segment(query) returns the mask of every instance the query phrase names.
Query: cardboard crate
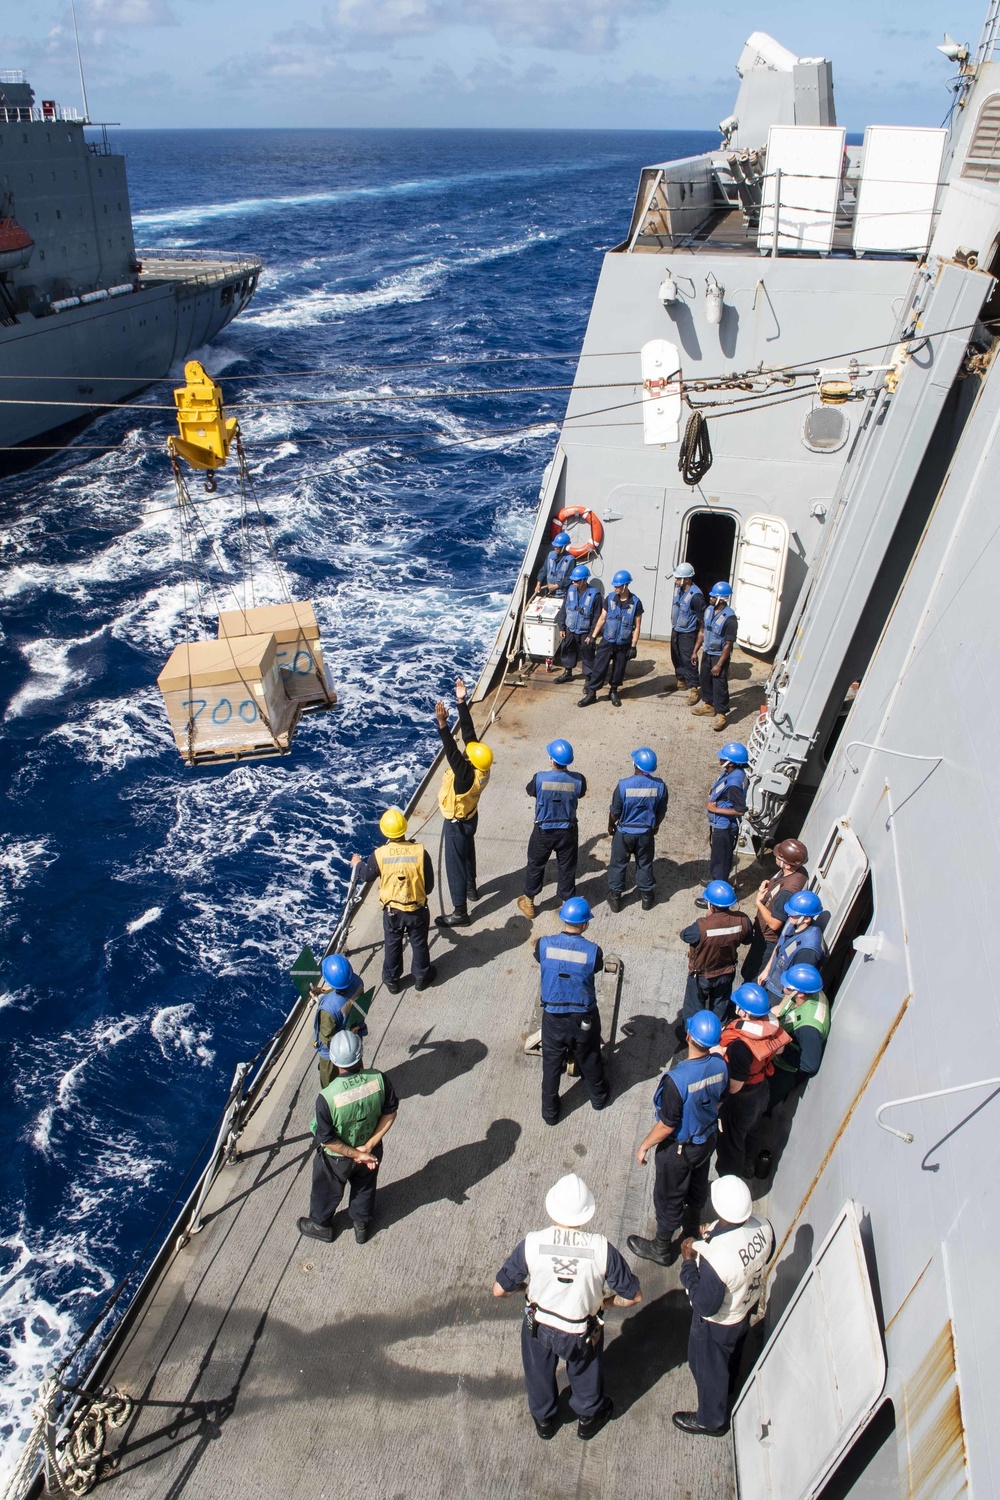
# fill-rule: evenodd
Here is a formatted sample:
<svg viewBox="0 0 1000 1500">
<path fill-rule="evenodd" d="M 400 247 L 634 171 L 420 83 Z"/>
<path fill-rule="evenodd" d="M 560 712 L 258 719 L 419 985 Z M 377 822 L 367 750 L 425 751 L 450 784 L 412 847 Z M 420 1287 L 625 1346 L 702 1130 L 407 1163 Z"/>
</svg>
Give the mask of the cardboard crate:
<svg viewBox="0 0 1000 1500">
<path fill-rule="evenodd" d="M 188 763 L 282 753 L 288 750 L 301 707 L 287 696 L 277 659 L 278 644 L 272 634 L 255 634 L 233 639 L 186 641 L 175 648 L 157 680 L 179 752 Z"/>
<path fill-rule="evenodd" d="M 272 634 L 277 642 L 277 659 L 287 695 L 303 705 L 334 706 L 337 696 L 326 677 L 319 630 L 311 601 L 296 601 L 291 603 L 232 610 L 219 613 L 218 638 L 237 638 L 255 634 Z"/>
</svg>

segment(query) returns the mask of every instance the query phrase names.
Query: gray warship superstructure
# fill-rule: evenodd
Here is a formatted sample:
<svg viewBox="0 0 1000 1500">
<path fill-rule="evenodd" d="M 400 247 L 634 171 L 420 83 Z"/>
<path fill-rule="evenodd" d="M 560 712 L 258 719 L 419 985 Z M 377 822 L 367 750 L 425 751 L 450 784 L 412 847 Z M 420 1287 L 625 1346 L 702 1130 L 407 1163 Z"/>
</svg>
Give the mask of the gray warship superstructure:
<svg viewBox="0 0 1000 1500">
<path fill-rule="evenodd" d="M 36 105 L 34 93 L 21 70 L 0 71 L 0 375 L 0 449 L 23 443 L 121 401 L 168 374 L 173 365 L 210 340 L 251 301 L 262 266 L 254 257 L 195 251 L 135 251 L 124 156 L 113 151 L 105 127 L 94 130 L 72 110 L 48 100 Z"/>
<path fill-rule="evenodd" d="M 718 151 L 644 171 L 628 236 L 604 261 L 576 381 L 519 580 L 477 689 L 478 715 L 497 759 L 480 815 L 480 903 L 472 927 L 434 941 L 440 979 L 429 993 L 383 1000 L 368 1055 L 402 1081 L 400 1123 L 386 1147 L 381 1228 L 369 1246 L 302 1247 L 293 1222 L 307 1201 L 308 1155 L 301 1149 L 315 1091 L 308 992 L 249 1083 L 238 1074 L 209 1169 L 116 1331 L 77 1366 L 91 1390 L 110 1381 L 137 1403 L 125 1413 L 106 1487 L 113 1496 L 314 1496 L 342 1481 L 400 1496 L 655 1495 L 942 1500 L 998 1493 L 996 1250 L 999 1035 L 991 933 L 1000 886 L 997 831 L 996 475 L 1000 469 L 1000 297 L 1000 3 L 994 1 L 977 52 L 947 44 L 957 70 L 952 118 L 944 131 L 871 129 L 858 150 L 836 128 L 830 67 L 754 34 L 742 56 L 740 96 Z M 738 889 L 749 904 L 776 837 L 799 834 L 825 908 L 832 1029 L 822 1068 L 780 1124 L 773 1179 L 755 1186 L 778 1238 L 753 1365 L 732 1414 L 733 1447 L 678 1435 L 668 1415 L 691 1402 L 684 1356 L 688 1313 L 675 1271 L 641 1266 L 645 1300 L 608 1339 L 607 1366 L 619 1418 L 593 1443 L 536 1443 L 522 1407 L 516 1317 L 490 1305 L 488 1282 L 516 1238 L 540 1221 L 545 1186 L 577 1167 L 596 1191 L 599 1224 L 615 1241 L 650 1228 L 649 1174 L 634 1160 L 684 987 L 680 928 L 705 877 L 704 804 L 719 741 L 676 695 L 664 700 L 673 566 L 688 559 L 704 583 L 730 577 L 741 625 L 731 734 L 749 739 L 753 766 Z M 537 979 L 526 922 L 512 910 L 528 826 L 523 786 L 555 732 L 569 734 L 592 791 L 581 811 L 581 892 L 597 904 L 592 932 L 610 957 L 601 995 L 615 1097 L 601 1114 L 570 1109 L 554 1131 L 538 1120 L 538 1065 L 520 1043 L 534 1028 Z M 577 708 L 522 648 L 523 609 L 555 523 L 586 524 L 592 511 L 605 533 L 597 573 L 630 567 L 647 612 L 620 708 Z M 604 798 L 641 742 L 657 746 L 671 791 L 655 912 L 605 907 Z M 378 905 L 366 900 L 332 937 L 374 982 L 380 965 Z M 434 849 L 439 828 L 430 771 L 411 802 L 413 826 Z M 70 1429 L 92 1402 L 51 1385 L 43 1410 Z"/>
</svg>

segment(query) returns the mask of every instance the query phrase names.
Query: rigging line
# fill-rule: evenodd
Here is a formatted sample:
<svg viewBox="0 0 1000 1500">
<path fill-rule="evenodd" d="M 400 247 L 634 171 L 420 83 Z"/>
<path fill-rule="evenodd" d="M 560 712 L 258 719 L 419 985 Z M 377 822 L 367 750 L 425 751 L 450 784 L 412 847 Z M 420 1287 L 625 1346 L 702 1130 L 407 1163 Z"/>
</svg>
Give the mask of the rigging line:
<svg viewBox="0 0 1000 1500">
<path fill-rule="evenodd" d="M 284 570 L 281 565 L 270 531 L 259 500 L 251 471 L 246 459 L 241 434 L 237 428 L 236 442 L 239 466 L 241 488 L 244 492 L 248 488 L 253 499 L 264 534 L 266 544 L 281 589 L 285 597 L 285 602 L 291 604 L 293 600 Z"/>
<path fill-rule="evenodd" d="M 441 357 L 418 361 L 369 365 L 351 362 L 322 368 L 254 373 L 248 372 L 219 373 L 213 378 L 235 381 L 276 380 L 325 376 L 343 373 L 380 373 L 387 370 L 400 370 L 500 365 L 508 363 L 555 362 L 584 358 L 619 358 L 640 354 L 639 349 L 616 351 L 575 351 L 566 353 L 524 354 L 452 359 Z M 116 382 L 138 380 L 149 386 L 160 383 L 176 383 L 183 378 L 179 375 L 146 376 L 135 373 L 127 375 L 87 375 L 73 374 L 32 374 L 31 380 L 112 381 Z M 24 374 L 0 372 L 0 379 L 24 380 Z"/>
</svg>

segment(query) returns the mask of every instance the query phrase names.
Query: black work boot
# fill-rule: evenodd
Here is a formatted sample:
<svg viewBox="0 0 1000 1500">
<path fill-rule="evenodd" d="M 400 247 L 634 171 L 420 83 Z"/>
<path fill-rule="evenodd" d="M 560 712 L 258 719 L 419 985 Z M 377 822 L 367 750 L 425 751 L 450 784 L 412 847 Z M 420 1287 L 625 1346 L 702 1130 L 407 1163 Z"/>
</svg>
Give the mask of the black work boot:
<svg viewBox="0 0 1000 1500">
<path fill-rule="evenodd" d="M 435 920 L 435 925 L 441 929 L 458 927 L 469 925 L 471 919 L 466 909 L 457 908 L 448 914 L 438 916 Z"/>
<path fill-rule="evenodd" d="M 560 684 L 567 683 L 573 680 L 573 675 L 572 671 L 568 669 L 564 669 L 559 675 L 554 678 L 554 684 Z"/>
<path fill-rule="evenodd" d="M 546 1441 L 553 1438 L 558 1430 L 559 1424 L 558 1417 L 554 1417 L 542 1422 L 538 1418 L 533 1418 L 534 1423 L 538 1437 Z"/>
<path fill-rule="evenodd" d="M 577 1434 L 580 1439 L 586 1441 L 595 1436 L 606 1424 L 610 1419 L 614 1410 L 614 1404 L 611 1398 L 606 1397 L 602 1407 L 593 1415 L 579 1420 L 577 1428 Z"/>
<path fill-rule="evenodd" d="M 477 902 L 479 898 L 478 888 L 474 882 L 467 883 L 467 902 Z"/>
<path fill-rule="evenodd" d="M 297 1227 L 301 1235 L 326 1242 L 333 1242 L 335 1235 L 332 1226 L 321 1225 L 305 1217 L 297 1219 Z"/>
<path fill-rule="evenodd" d="M 656 895 L 655 891 L 643 891 L 641 894 L 641 904 L 642 910 L 647 911 L 652 909 L 655 905 L 656 899 Z"/>
<path fill-rule="evenodd" d="M 613 687 L 610 691 L 609 700 L 612 706 L 619 707 L 621 706 L 621 700 L 617 689 Z"/>
<path fill-rule="evenodd" d="M 664 1237 L 657 1234 L 653 1240 L 636 1235 L 628 1235 L 627 1240 L 628 1249 L 634 1254 L 662 1266 L 669 1266 L 676 1258 L 678 1250 L 669 1236 Z"/>
<path fill-rule="evenodd" d="M 422 979 L 414 983 L 414 989 L 419 992 L 424 991 L 433 984 L 437 974 L 436 966 L 432 964 Z"/>
<path fill-rule="evenodd" d="M 583 707 L 593 705 L 597 700 L 597 693 L 587 689 L 582 699 L 578 700 L 577 706 Z"/>
<path fill-rule="evenodd" d="M 607 900 L 609 908 L 613 913 L 617 913 L 621 911 L 622 903 L 622 893 L 618 892 L 608 891 Z"/>
<path fill-rule="evenodd" d="M 355 1221 L 353 1226 L 355 1239 L 358 1244 L 364 1244 L 368 1240 L 369 1232 L 369 1221 Z"/>
</svg>

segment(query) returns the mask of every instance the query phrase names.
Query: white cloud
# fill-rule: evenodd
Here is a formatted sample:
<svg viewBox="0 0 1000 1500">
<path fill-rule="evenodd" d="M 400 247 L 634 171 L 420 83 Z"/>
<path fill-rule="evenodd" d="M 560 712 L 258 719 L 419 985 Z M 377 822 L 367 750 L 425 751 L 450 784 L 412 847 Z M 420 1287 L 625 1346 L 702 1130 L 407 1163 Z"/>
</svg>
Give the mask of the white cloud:
<svg viewBox="0 0 1000 1500">
<path fill-rule="evenodd" d="M 310 33 L 315 41 L 360 50 L 376 47 L 399 38 L 428 34 L 452 26 L 473 26 L 484 29 L 505 46 L 533 46 L 585 53 L 604 53 L 617 47 L 620 22 L 631 17 L 664 11 L 669 0 L 479 0 L 474 9 L 466 0 L 335 0 L 323 10 L 321 25 Z"/>
<path fill-rule="evenodd" d="M 175 26 L 179 24 L 179 19 L 168 0 L 87 0 L 81 17 L 96 30 L 105 27 L 146 27 Z"/>
<path fill-rule="evenodd" d="M 290 83 L 306 88 L 315 86 L 336 94 L 363 94 L 387 87 L 392 81 L 392 75 L 385 69 L 354 69 L 326 46 L 317 46 L 308 33 L 284 33 L 261 51 L 230 57 L 210 70 L 210 75 L 228 87 L 238 89 L 257 85 L 265 81 Z M 295 36 L 295 41 L 285 40 Z"/>
</svg>

